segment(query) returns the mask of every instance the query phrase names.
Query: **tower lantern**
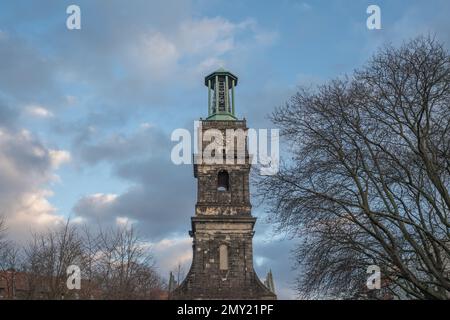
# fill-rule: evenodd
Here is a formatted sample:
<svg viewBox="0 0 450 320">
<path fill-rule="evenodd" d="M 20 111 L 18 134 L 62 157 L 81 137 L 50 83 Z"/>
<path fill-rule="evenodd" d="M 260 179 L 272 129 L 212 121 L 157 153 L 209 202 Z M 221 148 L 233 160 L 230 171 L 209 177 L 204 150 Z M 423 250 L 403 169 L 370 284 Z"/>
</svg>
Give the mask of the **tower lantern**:
<svg viewBox="0 0 450 320">
<path fill-rule="evenodd" d="M 205 77 L 205 84 L 208 88 L 208 120 L 236 120 L 235 114 L 234 89 L 237 84 L 238 80 L 236 76 L 222 68 L 221 68 Z"/>
</svg>

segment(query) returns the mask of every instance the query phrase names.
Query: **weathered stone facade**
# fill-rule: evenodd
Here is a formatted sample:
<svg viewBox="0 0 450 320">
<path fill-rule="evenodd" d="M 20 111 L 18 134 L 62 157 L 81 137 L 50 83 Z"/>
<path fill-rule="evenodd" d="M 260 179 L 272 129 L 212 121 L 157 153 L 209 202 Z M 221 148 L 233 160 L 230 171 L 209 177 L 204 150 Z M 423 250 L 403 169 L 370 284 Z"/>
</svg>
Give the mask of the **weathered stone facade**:
<svg viewBox="0 0 450 320">
<path fill-rule="evenodd" d="M 251 209 L 249 187 L 250 160 L 245 140 L 244 147 L 243 163 L 238 163 L 237 159 L 238 155 L 237 140 L 232 148 L 229 143 L 221 156 L 225 157 L 231 153 L 235 161 L 231 164 L 207 164 L 204 160 L 194 165 L 194 175 L 197 179 L 198 185 L 195 216 L 191 218 L 192 228 L 190 234 L 193 238 L 193 261 L 187 277 L 170 295 L 170 299 L 276 299 L 276 295 L 267 288 L 258 278 L 253 267 L 253 253 L 252 242 L 256 218 L 251 216 Z M 201 138 L 208 129 L 219 129 L 226 140 L 226 129 L 247 131 L 246 120 L 229 120 L 203 120 L 199 129 L 199 145 L 202 151 L 210 144 L 211 140 Z"/>
</svg>

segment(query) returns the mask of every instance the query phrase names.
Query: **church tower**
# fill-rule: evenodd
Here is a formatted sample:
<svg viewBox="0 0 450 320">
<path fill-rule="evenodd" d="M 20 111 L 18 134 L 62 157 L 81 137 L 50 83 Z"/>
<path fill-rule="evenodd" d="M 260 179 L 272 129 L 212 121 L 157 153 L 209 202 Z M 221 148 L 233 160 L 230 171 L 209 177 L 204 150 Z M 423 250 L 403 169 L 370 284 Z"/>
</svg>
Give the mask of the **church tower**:
<svg viewBox="0 0 450 320">
<path fill-rule="evenodd" d="M 276 299 L 276 295 L 259 280 L 253 268 L 253 253 L 252 242 L 256 218 L 251 215 L 249 187 L 250 160 L 245 135 L 247 129 L 245 120 L 239 120 L 235 114 L 234 90 L 239 78 L 224 69 L 220 69 L 205 77 L 205 84 L 208 88 L 208 119 L 200 121 L 198 147 L 200 153 L 194 156 L 194 175 L 197 180 L 197 201 L 194 215 L 191 219 L 191 229 L 189 233 L 193 240 L 193 259 L 191 267 L 184 281 L 170 293 L 170 299 Z M 222 161 L 208 161 L 205 156 L 208 147 L 217 137 L 209 139 L 208 132 L 220 132 L 223 139 L 223 146 L 211 152 L 212 156 Z M 230 135 L 230 132 L 244 132 L 244 139 L 239 142 L 239 138 Z"/>
</svg>

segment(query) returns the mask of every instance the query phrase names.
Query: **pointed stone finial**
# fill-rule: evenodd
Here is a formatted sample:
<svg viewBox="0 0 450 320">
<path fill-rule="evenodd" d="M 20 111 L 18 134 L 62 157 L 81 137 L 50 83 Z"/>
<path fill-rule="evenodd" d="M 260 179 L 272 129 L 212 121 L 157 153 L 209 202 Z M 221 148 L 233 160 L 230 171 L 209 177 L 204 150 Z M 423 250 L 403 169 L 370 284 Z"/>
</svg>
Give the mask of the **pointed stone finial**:
<svg viewBox="0 0 450 320">
<path fill-rule="evenodd" d="M 176 283 L 175 278 L 171 270 L 170 272 L 169 279 L 169 283 L 168 287 L 169 293 L 173 291 L 177 286 L 177 281 Z"/>
<path fill-rule="evenodd" d="M 273 277 L 271 269 L 270 269 L 268 273 L 264 282 L 264 283 L 269 290 L 274 293 L 275 293 L 275 289 Z"/>
</svg>

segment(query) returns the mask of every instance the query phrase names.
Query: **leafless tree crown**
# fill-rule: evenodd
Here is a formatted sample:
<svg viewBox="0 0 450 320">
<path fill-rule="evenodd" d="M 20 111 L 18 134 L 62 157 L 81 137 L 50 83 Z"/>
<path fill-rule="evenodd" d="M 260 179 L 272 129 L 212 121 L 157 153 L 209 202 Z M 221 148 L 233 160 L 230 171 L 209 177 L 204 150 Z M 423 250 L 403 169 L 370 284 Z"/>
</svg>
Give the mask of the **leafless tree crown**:
<svg viewBox="0 0 450 320">
<path fill-rule="evenodd" d="M 140 237 L 132 226 L 127 226 L 106 230 L 100 228 L 94 231 L 86 227 L 80 228 L 68 222 L 64 226 L 51 229 L 46 232 L 33 234 L 30 240 L 22 251 L 12 243 L 0 242 L 0 277 L 4 277 L 10 298 L 36 299 L 159 299 L 165 289 L 165 285 L 154 266 L 154 261 L 149 245 Z M 67 287 L 68 269 L 72 264 L 79 267 L 81 271 L 81 289 L 71 290 Z M 2 225 L 0 219 L 0 231 Z"/>
<path fill-rule="evenodd" d="M 449 219 L 450 209 L 450 56 L 444 46 L 431 37 L 419 37 L 398 48 L 387 46 L 379 52 L 362 68 L 349 77 L 332 81 L 315 89 L 302 89 L 283 107 L 277 109 L 272 115 L 272 121 L 282 129 L 283 138 L 289 142 L 291 159 L 284 162 L 278 175 L 263 177 L 259 182 L 259 194 L 267 202 L 280 229 L 289 231 L 301 240 L 295 254 L 299 271 L 297 286 L 299 294 L 305 297 L 313 297 L 330 295 L 346 298 L 367 297 L 366 282 L 368 265 L 377 265 L 381 267 L 383 292 L 398 298 L 450 299 L 450 223 Z"/>
</svg>

